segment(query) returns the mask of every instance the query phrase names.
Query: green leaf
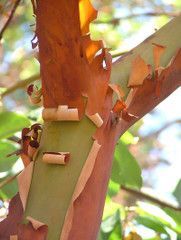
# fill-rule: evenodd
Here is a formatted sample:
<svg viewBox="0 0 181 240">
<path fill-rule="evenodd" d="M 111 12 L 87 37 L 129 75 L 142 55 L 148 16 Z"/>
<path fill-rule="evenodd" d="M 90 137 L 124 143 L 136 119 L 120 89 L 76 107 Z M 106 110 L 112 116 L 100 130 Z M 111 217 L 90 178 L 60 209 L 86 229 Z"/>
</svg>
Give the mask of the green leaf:
<svg viewBox="0 0 181 240">
<path fill-rule="evenodd" d="M 17 150 L 17 149 L 11 142 L 4 140 L 0 140 L 0 172 L 6 172 L 10 171 L 15 162 L 16 162 L 18 158 L 19 157 L 15 155 L 10 157 L 7 157 L 7 153 L 8 154 Z"/>
<path fill-rule="evenodd" d="M 12 172 L 12 168 L 18 159 L 18 156 L 15 155 L 10 157 L 6 157 L 6 155 L 17 150 L 17 149 L 14 144 L 7 140 L 0 140 L 0 179 L 0 183 L 1 183 L 7 178 L 15 174 L 15 173 L 14 169 Z M 18 190 L 17 184 L 16 180 L 13 180 L 13 181 L 7 184 L 3 187 L 0 190 L 0 198 L 4 200 L 10 199 L 15 195 Z"/>
<path fill-rule="evenodd" d="M 138 216 L 135 220 L 136 220 L 138 224 L 143 225 L 148 228 L 152 229 L 153 230 L 157 233 L 163 233 L 168 235 L 167 230 L 166 232 L 165 228 L 164 224 L 163 224 L 155 219 L 155 218 Z"/>
<path fill-rule="evenodd" d="M 0 198 L 3 200 L 7 200 L 12 198 L 18 191 L 18 186 L 17 181 L 15 178 L 13 181 L 7 184 L 3 187 L 0 190 Z M 4 178 L 5 179 L 1 179 L 0 183 L 6 179 Z M 9 178 L 12 175 L 8 175 Z"/>
<path fill-rule="evenodd" d="M 176 187 L 173 193 L 173 194 L 176 198 L 179 204 L 181 205 L 181 180 L 180 178 L 179 182 L 178 182 Z"/>
<path fill-rule="evenodd" d="M 137 202 L 138 206 L 136 209 L 136 213 L 140 216 L 145 217 L 149 217 L 153 219 L 155 219 L 155 221 L 158 221 L 165 226 L 174 231 L 178 234 L 179 233 L 181 233 L 181 219 L 180 212 L 177 212 L 167 208 L 162 209 L 155 205 L 143 202 Z"/>
<path fill-rule="evenodd" d="M 129 151 L 126 145 L 121 141 L 120 140 L 118 144 L 116 147 L 113 164 L 111 178 L 114 182 L 139 189 L 142 185 L 141 169 L 133 156 Z"/>
<path fill-rule="evenodd" d="M 135 143 L 135 139 L 133 135 L 129 132 L 128 131 L 126 132 L 122 135 L 121 140 L 122 142 L 128 145 L 129 144 L 134 144 Z"/>
<path fill-rule="evenodd" d="M 12 135 L 18 131 L 20 131 L 22 128 L 27 127 L 30 125 L 30 122 L 28 118 L 22 115 L 12 112 L 5 111 L 0 113 L 0 139 L 5 138 L 6 138 Z"/>
<path fill-rule="evenodd" d="M 167 214 L 168 215 L 174 220 L 177 226 L 177 229 L 180 229 L 180 234 L 181 232 L 181 212 L 179 211 L 175 211 L 169 208 L 164 208 L 164 210 Z"/>
<path fill-rule="evenodd" d="M 111 216 L 107 218 L 102 222 L 101 226 L 100 237 L 99 239 L 104 240 L 120 240 L 121 238 L 122 232 L 120 218 L 120 212 L 121 211 L 117 210 L 114 215 Z"/>
<path fill-rule="evenodd" d="M 116 195 L 120 190 L 120 185 L 114 182 L 110 179 L 108 187 L 108 192 L 107 193 L 109 197 L 112 197 Z"/>
<path fill-rule="evenodd" d="M 104 220 L 111 216 L 115 214 L 115 212 L 119 210 L 121 214 L 122 219 L 126 218 L 125 217 L 125 210 L 123 206 L 113 201 L 112 200 L 108 195 L 106 198 L 104 209 L 103 215 L 102 219 Z"/>
<path fill-rule="evenodd" d="M 177 240 L 181 240 L 181 234 L 178 234 L 177 236 Z"/>
</svg>

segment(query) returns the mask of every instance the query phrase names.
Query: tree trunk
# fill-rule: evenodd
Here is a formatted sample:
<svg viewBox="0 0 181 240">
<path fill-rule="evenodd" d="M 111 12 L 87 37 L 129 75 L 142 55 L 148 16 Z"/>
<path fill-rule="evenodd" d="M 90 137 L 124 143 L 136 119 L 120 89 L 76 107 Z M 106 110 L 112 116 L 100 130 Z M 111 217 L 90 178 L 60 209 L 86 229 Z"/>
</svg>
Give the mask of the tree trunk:
<svg viewBox="0 0 181 240">
<path fill-rule="evenodd" d="M 99 230 L 111 167 L 115 144 L 120 136 L 136 121 L 152 109 L 176 89 L 180 85 L 181 67 L 180 61 L 181 53 L 177 52 L 180 47 L 181 28 L 180 30 L 181 17 L 176 18 L 121 59 L 112 65 L 112 73 L 110 63 L 110 55 L 102 46 L 102 42 L 92 42 L 87 34 L 89 22 L 96 17 L 96 12 L 91 6 L 88 0 L 53 0 L 37 0 L 37 6 L 34 6 L 37 24 L 36 32 L 38 39 L 44 105 L 45 109 L 56 108 L 61 105 L 66 105 L 70 108 L 78 108 L 79 121 L 45 121 L 39 150 L 34 163 L 32 179 L 25 210 L 23 216 L 24 224 L 28 215 L 48 226 L 47 240 L 92 240 L 96 239 Z M 109 83 L 119 84 L 125 93 L 125 100 L 130 90 L 127 86 L 128 79 L 132 68 L 132 62 L 139 54 L 146 63 L 154 66 L 152 43 L 164 46 L 166 50 L 161 59 L 160 65 L 167 68 L 156 78 L 154 67 L 151 77 L 145 79 L 141 86 L 137 87 L 127 108 L 118 113 L 113 110 L 113 90 Z M 44 152 L 70 152 L 70 159 L 67 165 L 63 166 L 44 163 L 42 157 Z M 25 224 L 24 229 L 18 230 L 8 226 L 4 236 L 8 239 L 10 235 L 17 234 L 20 239 L 25 239 Z M 98 113 L 103 122 L 99 127 L 90 120 L 90 116 Z M 96 153 L 94 148 L 94 154 L 90 154 L 95 143 L 99 148 Z M 166 67 L 171 57 L 176 56 L 170 66 Z M 159 84 L 161 89 L 158 97 L 155 92 Z M 29 232 L 25 240 L 31 239 L 33 235 Z M 102 53 L 95 57 L 96 51 L 102 49 Z M 137 114 L 137 118 L 128 113 Z M 86 10 L 88 15 L 82 16 Z M 107 67 L 102 66 L 104 60 Z M 43 231 L 42 237 L 46 235 Z M 81 8 L 81 14 L 78 13 Z M 32 226 L 31 231 L 34 231 Z"/>
</svg>

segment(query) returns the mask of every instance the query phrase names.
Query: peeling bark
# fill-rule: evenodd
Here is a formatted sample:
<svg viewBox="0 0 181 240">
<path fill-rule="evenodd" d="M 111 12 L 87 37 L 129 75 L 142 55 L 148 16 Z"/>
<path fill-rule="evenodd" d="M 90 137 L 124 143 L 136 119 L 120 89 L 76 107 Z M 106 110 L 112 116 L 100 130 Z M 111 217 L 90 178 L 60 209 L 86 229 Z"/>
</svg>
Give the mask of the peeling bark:
<svg viewBox="0 0 181 240">
<path fill-rule="evenodd" d="M 45 121 L 39 149 L 35 159 L 32 180 L 24 214 L 22 204 L 18 195 L 12 200 L 8 217 L 0 225 L 0 236 L 9 239 L 10 235 L 18 235 L 18 239 L 25 240 L 35 239 L 40 240 L 46 239 L 55 240 L 78 240 L 82 239 L 91 240 L 96 239 L 100 224 L 111 167 L 115 144 L 120 135 L 126 131 L 137 119 L 134 115 L 140 118 L 158 104 L 180 85 L 181 67 L 181 52 L 179 51 L 170 65 L 161 71 L 160 75 L 155 75 L 155 68 L 152 76 L 148 78 L 146 73 L 142 85 L 133 90 L 129 103 L 114 112 L 113 95 L 114 90 L 117 94 L 119 101 L 123 101 L 123 95 L 127 96 L 129 90 L 127 84 L 131 70 L 131 63 L 139 54 L 147 64 L 153 65 L 153 47 L 152 43 L 164 45 L 166 49 L 160 63 L 165 67 L 180 45 L 178 38 L 181 34 L 180 30 L 173 36 L 168 36 L 167 26 L 176 26 L 180 23 L 181 17 L 177 18 L 140 45 L 119 61 L 113 64 L 111 81 L 120 85 L 110 85 L 111 58 L 107 50 L 103 49 L 101 54 L 95 57 L 96 51 L 102 47 L 101 41 L 93 42 L 84 34 L 88 32 L 89 21 L 95 18 L 97 13 L 91 6 L 89 0 L 57 0 L 53 1 L 47 0 L 38 0 L 36 6 L 34 3 L 34 10 L 37 17 L 37 29 L 38 43 L 40 51 L 40 58 L 43 96 L 45 109 L 56 109 L 60 106 L 65 105 L 69 107 L 78 109 L 80 121 Z M 44 152 L 70 152 L 70 159 L 66 165 L 49 164 L 42 161 Z M 94 140 L 101 146 L 93 163 L 89 168 L 90 172 L 86 178 L 84 170 Z M 73 209 L 70 229 L 63 229 L 66 219 L 66 214 L 72 203 Z M 26 220 L 27 216 L 45 224 L 36 230 Z M 73 198 L 77 184 L 81 175 L 83 183 L 78 190 L 79 194 Z M 96 114 L 104 122 L 97 124 L 89 117 Z M 65 237 L 60 238 L 62 231 L 67 231 Z M 86 16 L 83 10 L 86 6 L 89 10 Z M 159 85 L 160 96 L 155 95 Z M 79 6 L 84 15 L 79 14 Z M 104 59 L 106 67 L 105 69 L 102 64 Z M 175 44 L 170 43 L 169 37 Z"/>
</svg>

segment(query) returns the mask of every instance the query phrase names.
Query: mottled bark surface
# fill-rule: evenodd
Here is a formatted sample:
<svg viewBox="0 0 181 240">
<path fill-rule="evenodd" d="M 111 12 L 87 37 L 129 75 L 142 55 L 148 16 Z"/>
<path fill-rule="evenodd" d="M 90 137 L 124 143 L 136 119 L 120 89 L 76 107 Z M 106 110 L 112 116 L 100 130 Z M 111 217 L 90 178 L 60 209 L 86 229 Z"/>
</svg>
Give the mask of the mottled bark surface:
<svg viewBox="0 0 181 240">
<path fill-rule="evenodd" d="M 44 104 L 45 108 L 56 107 L 60 105 L 67 105 L 72 108 L 78 108 L 80 121 L 74 122 L 69 121 L 45 122 L 39 150 L 35 160 L 33 175 L 25 212 L 23 213 L 21 201 L 18 194 L 11 202 L 9 215 L 0 225 L 0 239 L 5 240 L 11 235 L 18 235 L 18 239 L 25 240 L 35 239 L 42 240 L 46 238 L 52 240 L 59 240 L 65 221 L 65 217 L 73 196 L 76 187 L 94 140 L 97 140 L 101 147 L 95 160 L 92 172 L 84 182 L 85 186 L 73 203 L 74 211 L 71 225 L 66 237 L 60 240 L 95 240 L 99 229 L 112 162 L 113 153 L 116 142 L 121 134 L 125 132 L 132 124 L 152 109 L 176 89 L 180 85 L 181 67 L 181 53 L 177 51 L 180 46 L 178 42 L 178 36 L 181 32 L 175 37 L 171 36 L 172 41 L 169 46 L 168 30 L 161 30 L 140 45 L 119 61 L 112 65 L 112 73 L 110 81 L 111 61 L 110 55 L 102 47 L 102 42 L 92 42 L 87 34 L 90 21 L 94 19 L 97 13 L 91 6 L 89 0 L 57 0 L 53 1 L 47 0 L 38 0 L 35 9 L 35 13 L 37 17 L 37 28 L 36 32 L 38 39 Z M 156 77 L 154 67 L 149 77 L 144 80 L 141 86 L 134 88 L 134 94 L 127 108 L 115 113 L 113 109 L 113 90 L 109 86 L 109 82 L 116 82 L 124 91 L 126 96 L 130 90 L 127 86 L 128 79 L 130 74 L 132 61 L 140 54 L 146 63 L 153 65 L 153 54 L 152 43 L 164 44 L 165 40 L 166 50 L 161 62 L 165 68 L 173 55 L 177 54 L 171 65 L 163 70 L 159 77 Z M 65 166 L 49 165 L 42 162 L 43 152 L 61 152 L 70 151 L 70 162 Z M 36 231 L 30 223 L 26 224 L 26 216 L 30 216 L 45 224 Z M 86 115 L 99 114 L 103 121 L 103 125 L 99 129 Z M 179 26 L 181 18 L 179 17 L 169 25 Z M 99 55 L 95 55 L 99 49 L 103 49 Z M 136 114 L 138 118 L 129 115 L 129 113 Z M 103 65 L 104 60 L 106 64 L 105 69 Z M 82 13 L 78 12 L 80 7 Z"/>
</svg>

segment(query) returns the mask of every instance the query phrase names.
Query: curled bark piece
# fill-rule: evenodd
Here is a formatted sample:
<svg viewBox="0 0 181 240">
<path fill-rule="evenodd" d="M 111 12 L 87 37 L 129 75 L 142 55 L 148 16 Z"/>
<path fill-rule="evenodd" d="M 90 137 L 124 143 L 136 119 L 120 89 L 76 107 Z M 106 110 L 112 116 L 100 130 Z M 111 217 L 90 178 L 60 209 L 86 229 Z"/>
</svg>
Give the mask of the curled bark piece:
<svg viewBox="0 0 181 240">
<path fill-rule="evenodd" d="M 79 121 L 78 109 L 76 108 L 70 108 L 69 110 L 67 105 L 60 105 L 59 107 L 58 105 L 57 116 L 57 120 L 65 121 L 69 120 L 67 121 Z"/>
<path fill-rule="evenodd" d="M 103 123 L 103 121 L 99 114 L 97 113 L 93 115 L 88 115 L 87 113 L 87 117 L 98 127 L 101 127 Z"/>
<path fill-rule="evenodd" d="M 10 238 L 10 240 L 18 240 L 18 236 L 16 235 L 11 235 Z"/>
<path fill-rule="evenodd" d="M 141 57 L 139 54 L 133 61 L 132 64 L 132 68 L 128 83 L 128 87 L 133 87 L 137 86 L 142 85 L 145 78 L 149 76 L 150 72 L 150 68 Z"/>
<path fill-rule="evenodd" d="M 164 69 L 166 68 L 163 67 L 158 67 L 156 70 L 156 77 L 159 77 Z"/>
<path fill-rule="evenodd" d="M 32 84 L 28 86 L 27 91 L 28 95 L 31 96 L 34 94 L 35 96 L 40 97 L 42 94 L 42 88 L 38 88 L 35 84 Z"/>
<path fill-rule="evenodd" d="M 29 132 L 30 132 L 30 128 L 24 128 L 22 129 L 21 138 L 23 139 L 28 136 Z"/>
<path fill-rule="evenodd" d="M 41 226 L 45 225 L 45 224 L 35 219 L 30 216 L 27 216 L 26 219 L 30 222 L 31 222 L 32 225 L 35 230 L 39 229 Z"/>
<path fill-rule="evenodd" d="M 34 132 L 33 130 L 29 130 L 29 132 L 24 136 L 31 137 L 32 137 Z"/>
<path fill-rule="evenodd" d="M 87 59 L 89 63 L 91 63 L 95 56 L 95 53 L 99 51 L 99 50 L 103 48 L 103 44 L 102 41 L 92 41 L 90 38 L 90 34 L 86 34 L 88 35 L 82 36 L 81 41 L 82 39 L 82 44 L 83 56 Z"/>
<path fill-rule="evenodd" d="M 112 63 L 112 56 L 109 52 L 107 48 L 103 48 L 104 56 L 105 65 L 106 65 L 105 69 L 109 71 L 111 71 Z"/>
<path fill-rule="evenodd" d="M 32 125 L 31 128 L 32 129 L 35 131 L 42 130 L 41 124 L 40 123 L 36 123 Z"/>
<path fill-rule="evenodd" d="M 45 152 L 43 155 L 42 161 L 46 163 L 53 164 L 58 164 L 63 165 L 67 164 L 70 158 L 70 153 L 68 152 Z"/>
<path fill-rule="evenodd" d="M 37 123 L 36 123 L 31 126 L 31 130 L 33 130 L 32 138 L 38 141 L 39 143 L 42 131 L 42 129 L 41 124 Z"/>
<path fill-rule="evenodd" d="M 30 141 L 28 148 L 28 155 L 31 159 L 33 157 L 37 150 L 39 146 L 39 143 L 35 140 L 31 140 L 33 141 Z"/>
<path fill-rule="evenodd" d="M 92 5 L 90 1 L 91 0 L 80 0 L 79 3 L 79 11 L 80 25 L 82 33 L 82 35 L 84 35 L 88 33 L 89 31 L 89 26 L 90 22 L 94 20 L 97 16 L 97 12 Z"/>
<path fill-rule="evenodd" d="M 42 90 L 41 88 L 37 89 L 39 88 L 33 84 L 32 84 L 28 86 L 27 90 L 28 96 L 29 94 L 29 99 L 32 104 L 40 104 L 42 101 L 42 97 L 41 99 L 42 95 Z"/>
<path fill-rule="evenodd" d="M 28 166 L 19 174 L 17 178 L 19 190 L 20 197 L 22 202 L 23 208 L 25 210 L 27 199 L 28 195 L 31 182 L 32 175 L 33 171 L 34 162 L 32 162 L 34 161 L 30 162 Z"/>
<path fill-rule="evenodd" d="M 126 99 L 125 103 L 127 106 L 128 108 L 129 106 L 130 105 L 137 90 L 137 88 L 132 88 L 129 93 Z"/>
<path fill-rule="evenodd" d="M 22 160 L 23 164 L 25 168 L 31 163 L 31 158 L 27 155 L 23 153 L 21 153 L 20 156 Z"/>
<path fill-rule="evenodd" d="M 116 93 L 119 100 L 125 96 L 123 95 L 125 95 L 123 90 L 122 90 L 121 86 L 120 86 L 117 84 L 109 84 L 109 87 Z"/>
<path fill-rule="evenodd" d="M 153 47 L 153 55 L 155 67 L 156 70 L 159 66 L 160 68 L 160 60 L 161 56 L 164 52 L 166 48 L 167 47 L 154 43 L 152 43 Z"/>
<path fill-rule="evenodd" d="M 74 203 L 76 200 L 80 195 L 83 190 L 84 189 L 87 182 L 90 177 L 93 170 L 98 153 L 101 147 L 101 145 L 99 145 L 96 139 L 94 142 L 87 158 L 84 166 L 82 170 L 79 178 L 74 191 L 71 202 L 67 211 L 65 218 L 64 224 L 62 230 L 61 237 L 60 235 L 60 240 L 66 240 L 68 239 L 72 224 L 74 212 Z"/>
<path fill-rule="evenodd" d="M 57 121 L 57 109 L 55 108 L 44 108 L 42 112 L 42 117 L 44 121 Z"/>
<path fill-rule="evenodd" d="M 29 128 L 24 128 L 22 129 L 21 138 L 21 142 L 22 150 L 20 155 L 25 168 L 27 166 L 28 166 L 31 161 L 31 159 L 28 155 L 28 152 L 29 144 L 31 140 L 31 135 L 32 137 L 33 131 Z"/>
<path fill-rule="evenodd" d="M 42 118 L 46 121 L 79 121 L 78 109 L 76 108 L 70 108 L 69 110 L 67 105 L 60 105 L 59 107 L 58 105 L 58 109 L 54 108 L 47 108 L 43 109 L 42 116 Z"/>
<path fill-rule="evenodd" d="M 18 236 L 20 240 L 45 240 L 47 239 L 48 227 L 45 225 L 44 225 L 40 227 L 39 227 L 36 231 L 33 227 L 31 223 L 27 224 L 20 224 L 18 228 Z"/>
<path fill-rule="evenodd" d="M 34 84 L 30 84 L 27 88 L 27 93 L 29 96 L 32 95 L 33 91 Z"/>
<path fill-rule="evenodd" d="M 38 41 L 36 33 L 35 34 L 32 40 L 31 39 L 32 49 L 35 49 L 38 45 Z"/>
<path fill-rule="evenodd" d="M 123 102 L 125 101 L 117 100 L 112 110 L 113 110 L 114 113 L 119 113 L 124 109 L 126 108 L 126 104 Z"/>
<path fill-rule="evenodd" d="M 41 104 L 42 101 L 41 96 L 29 96 L 29 99 L 30 103 L 36 105 L 37 104 Z"/>
<path fill-rule="evenodd" d="M 136 116 L 130 113 L 125 109 L 122 111 L 121 117 L 122 119 L 128 122 L 130 122 L 135 119 L 138 119 L 138 116 Z"/>
</svg>

